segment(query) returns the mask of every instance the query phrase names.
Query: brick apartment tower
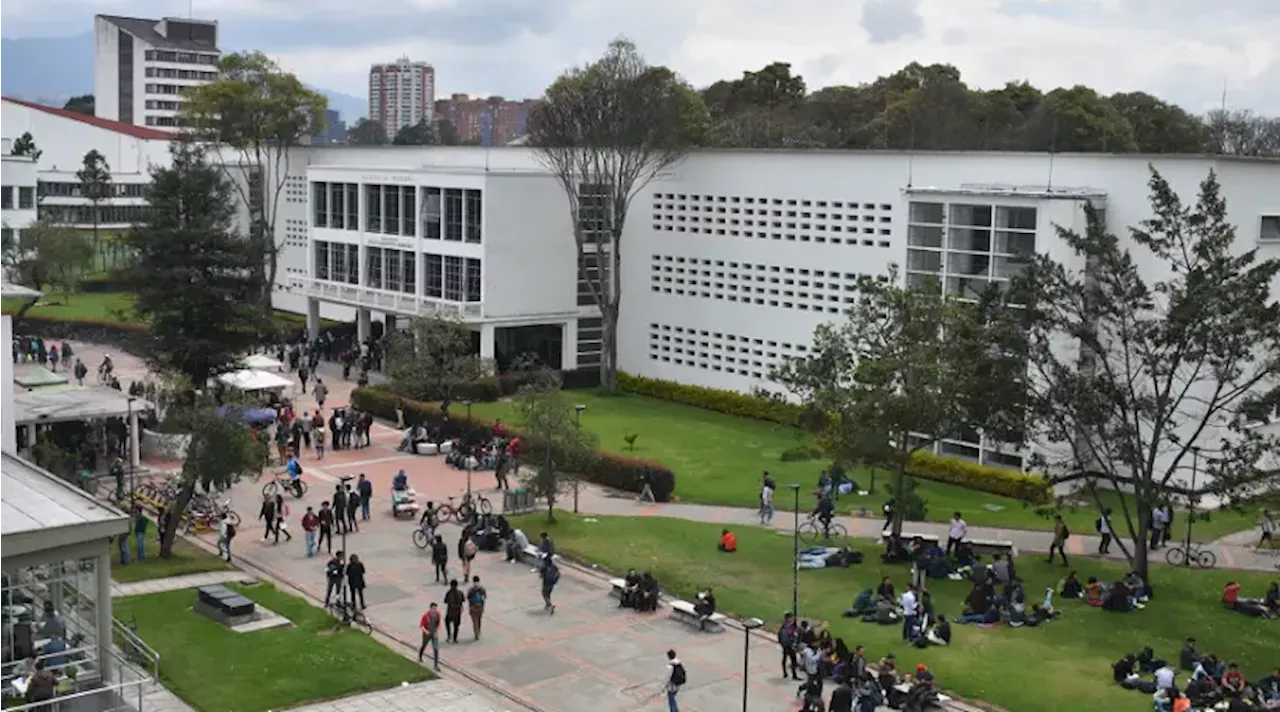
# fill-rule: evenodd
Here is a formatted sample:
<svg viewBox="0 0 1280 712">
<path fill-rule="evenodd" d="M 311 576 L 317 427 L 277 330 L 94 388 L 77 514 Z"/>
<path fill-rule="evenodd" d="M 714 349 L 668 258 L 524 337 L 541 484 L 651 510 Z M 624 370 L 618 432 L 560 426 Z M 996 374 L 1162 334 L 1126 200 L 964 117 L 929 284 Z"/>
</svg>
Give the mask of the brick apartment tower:
<svg viewBox="0 0 1280 712">
<path fill-rule="evenodd" d="M 415 125 L 424 120 L 430 122 L 434 119 L 435 79 L 433 66 L 425 62 L 413 62 L 406 56 L 393 63 L 371 66 L 369 82 L 369 117 L 384 127 L 388 141 L 393 140 L 397 132 L 402 128 Z"/>
<path fill-rule="evenodd" d="M 502 146 L 527 133 L 529 114 L 535 102 L 531 100 L 511 101 L 499 96 L 484 98 L 473 98 L 465 94 L 453 94 L 450 99 L 436 101 L 435 106 L 436 115 L 453 123 L 461 143 L 485 146 Z"/>
</svg>

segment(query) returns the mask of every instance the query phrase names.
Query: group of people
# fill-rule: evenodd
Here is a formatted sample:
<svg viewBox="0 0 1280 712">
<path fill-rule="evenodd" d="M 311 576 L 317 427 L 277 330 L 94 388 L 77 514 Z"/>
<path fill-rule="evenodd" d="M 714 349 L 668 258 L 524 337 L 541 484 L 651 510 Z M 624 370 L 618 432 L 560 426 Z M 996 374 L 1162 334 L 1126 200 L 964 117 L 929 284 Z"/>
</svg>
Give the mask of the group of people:
<svg viewBox="0 0 1280 712">
<path fill-rule="evenodd" d="M 1268 619 L 1275 619 L 1280 618 L 1280 582 L 1272 581 L 1262 598 L 1244 598 L 1239 596 L 1240 586 L 1235 580 L 1227 583 L 1224 587 L 1221 599 L 1226 608 L 1246 616 Z"/>
<path fill-rule="evenodd" d="M 372 482 L 361 472 L 353 485 L 350 481 L 336 482 L 334 491 L 329 500 L 322 501 L 318 512 L 308 505 L 301 521 L 308 558 L 314 556 L 323 545 L 327 552 L 332 552 L 333 537 L 358 533 L 360 520 L 368 521 L 371 517 Z M 281 525 L 284 520 L 278 509 L 275 513 L 280 519 L 273 531 L 270 525 L 263 539 L 274 533 L 277 542 L 282 530 L 291 541 L 286 528 Z"/>
<path fill-rule="evenodd" d="M 1226 709 L 1230 712 L 1243 712 L 1247 710 L 1280 710 L 1280 668 L 1275 668 L 1271 674 L 1253 682 L 1247 679 L 1236 662 L 1224 661 L 1212 653 L 1200 654 L 1195 638 L 1188 638 L 1180 652 L 1177 664 L 1180 671 L 1191 674 L 1180 687 L 1177 680 L 1178 671 L 1167 661 L 1156 657 L 1151 647 L 1145 647 L 1136 654 L 1127 655 L 1112 664 L 1113 680 L 1124 688 L 1152 694 L 1156 712 L 1186 712 L 1190 710 Z"/>
</svg>

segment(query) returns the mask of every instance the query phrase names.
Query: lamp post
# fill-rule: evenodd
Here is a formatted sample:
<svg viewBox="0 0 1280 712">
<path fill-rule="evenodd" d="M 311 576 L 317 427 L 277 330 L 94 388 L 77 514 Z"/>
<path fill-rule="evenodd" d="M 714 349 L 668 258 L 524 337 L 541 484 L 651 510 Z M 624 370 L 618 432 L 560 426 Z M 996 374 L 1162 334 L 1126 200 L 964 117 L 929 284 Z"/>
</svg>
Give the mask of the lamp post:
<svg viewBox="0 0 1280 712">
<path fill-rule="evenodd" d="M 573 492 L 574 498 L 574 510 L 575 515 L 579 513 L 579 480 L 576 476 L 574 479 L 574 488 Z M 582 412 L 586 409 L 586 405 L 578 403 L 575 407 L 575 427 L 580 430 Z"/>
<path fill-rule="evenodd" d="M 747 712 L 748 708 L 749 659 L 749 649 L 751 632 L 763 626 L 765 622 L 758 618 L 749 618 L 742 621 L 744 629 L 743 681 L 742 707 L 743 712 Z"/>
<path fill-rule="evenodd" d="M 1192 446 L 1191 448 L 1193 455 L 1193 464 L 1191 482 L 1191 491 L 1188 502 L 1188 511 L 1186 532 L 1184 546 L 1185 555 L 1183 558 L 1185 566 L 1190 567 L 1191 563 L 1191 550 L 1192 527 L 1194 522 L 1196 493 L 1196 484 L 1198 469 L 1198 460 L 1200 453 L 1200 446 Z"/>
<path fill-rule="evenodd" d="M 799 530 L 799 494 L 801 485 L 798 483 L 792 483 L 788 485 L 793 490 L 794 500 L 793 550 L 792 572 L 793 578 L 792 603 L 792 613 L 799 619 L 798 603 L 798 574 Z"/>
<path fill-rule="evenodd" d="M 464 463 L 467 473 L 467 500 L 471 501 L 472 491 L 472 452 L 468 437 L 464 437 L 463 442 L 467 450 L 464 456 Z M 467 409 L 467 413 L 466 436 L 470 434 L 472 411 L 472 400 L 465 400 L 464 403 Z"/>
<path fill-rule="evenodd" d="M 133 404 L 138 398 L 131 396 L 127 399 L 126 442 L 126 450 L 128 459 L 129 473 L 130 505 L 135 503 L 131 501 L 136 495 L 136 469 L 134 464 L 136 457 L 133 444 L 137 435 L 134 431 L 135 425 L 133 417 Z"/>
</svg>

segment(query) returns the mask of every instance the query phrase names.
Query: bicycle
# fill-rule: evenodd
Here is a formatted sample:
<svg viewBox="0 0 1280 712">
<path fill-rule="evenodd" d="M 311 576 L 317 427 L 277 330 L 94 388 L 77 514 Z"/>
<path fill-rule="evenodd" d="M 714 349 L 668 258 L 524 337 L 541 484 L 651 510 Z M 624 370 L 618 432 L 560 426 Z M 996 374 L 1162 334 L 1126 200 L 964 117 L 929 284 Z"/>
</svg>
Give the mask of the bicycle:
<svg viewBox="0 0 1280 712">
<path fill-rule="evenodd" d="M 262 491 L 263 495 L 272 497 L 282 491 L 292 494 L 296 499 L 300 499 L 305 496 L 307 489 L 306 483 L 300 478 L 290 478 L 277 476 L 277 477 L 263 486 Z"/>
<path fill-rule="evenodd" d="M 421 523 L 414 531 L 412 535 L 413 543 L 420 549 L 426 550 L 433 542 L 433 537 L 425 523 Z"/>
<path fill-rule="evenodd" d="M 1180 546 L 1169 549 L 1165 557 L 1168 564 L 1175 566 L 1181 566 L 1195 563 L 1199 568 L 1210 569 L 1216 567 L 1216 555 L 1211 551 L 1193 542 L 1187 549 Z"/>
<path fill-rule="evenodd" d="M 834 521 L 826 526 L 816 516 L 811 514 L 807 520 L 799 526 L 798 532 L 800 539 L 807 544 L 813 544 L 821 541 L 825 543 L 835 539 L 844 539 L 848 537 L 848 531 L 844 526 Z"/>
<path fill-rule="evenodd" d="M 362 611 L 353 603 L 343 600 L 338 600 L 333 602 L 328 606 L 328 610 L 333 617 L 337 619 L 337 627 L 355 628 L 369 634 L 373 633 L 371 623 Z"/>
</svg>

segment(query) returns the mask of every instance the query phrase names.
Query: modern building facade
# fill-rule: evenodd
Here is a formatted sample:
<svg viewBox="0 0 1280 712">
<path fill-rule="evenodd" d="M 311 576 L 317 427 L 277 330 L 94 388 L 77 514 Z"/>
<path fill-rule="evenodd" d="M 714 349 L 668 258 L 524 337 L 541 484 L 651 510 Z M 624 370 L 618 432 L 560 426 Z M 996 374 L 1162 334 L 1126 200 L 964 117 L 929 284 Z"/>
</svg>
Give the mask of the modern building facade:
<svg viewBox="0 0 1280 712">
<path fill-rule="evenodd" d="M 346 143 L 348 130 L 346 122 L 341 117 L 340 112 L 333 109 L 325 109 L 325 131 L 321 134 L 310 138 L 310 145 L 325 145 Z"/>
<path fill-rule="evenodd" d="M 0 225 L 5 243 L 9 245 L 9 240 L 20 240 L 22 231 L 36 222 L 37 169 L 35 158 L 11 155 L 11 140 L 5 137 L 0 158 L 0 218 Z"/>
<path fill-rule="evenodd" d="M 215 79 L 220 55 L 217 22 L 182 18 L 147 19 L 97 14 L 95 18 L 95 57 L 94 80 L 95 112 L 101 118 L 173 131 L 177 129 L 182 90 L 188 87 L 202 84 Z"/>
<path fill-rule="evenodd" d="M 435 70 L 429 63 L 412 61 L 406 56 L 393 63 L 379 64 L 371 66 L 369 78 L 369 118 L 384 127 L 388 141 L 392 140 L 400 129 L 433 119 L 435 87 Z"/>
<path fill-rule="evenodd" d="M 535 100 L 511 101 L 501 97 L 473 98 L 465 94 L 454 94 L 450 98 L 436 101 L 435 106 L 436 115 L 451 122 L 457 132 L 460 143 L 487 147 L 507 145 L 528 133 L 528 121 Z"/>
</svg>

